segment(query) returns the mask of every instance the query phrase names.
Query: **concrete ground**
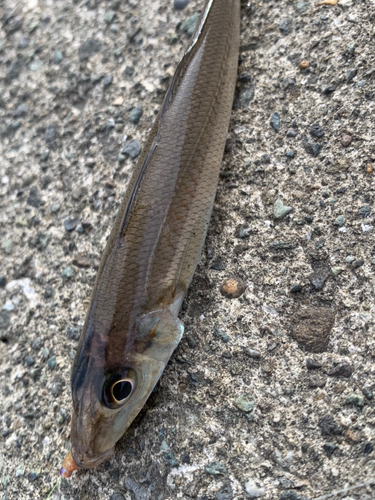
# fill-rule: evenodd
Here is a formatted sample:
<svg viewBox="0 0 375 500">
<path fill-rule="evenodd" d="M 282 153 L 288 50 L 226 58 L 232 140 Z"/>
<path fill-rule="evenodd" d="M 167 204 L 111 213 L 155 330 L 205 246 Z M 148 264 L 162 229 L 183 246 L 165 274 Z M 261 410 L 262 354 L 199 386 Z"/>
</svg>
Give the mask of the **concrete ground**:
<svg viewBox="0 0 375 500">
<path fill-rule="evenodd" d="M 332 498 L 369 500 L 375 497 L 375 444 L 374 238 L 375 102 L 375 4 L 373 0 L 340 0 L 337 5 L 317 5 L 313 0 L 262 0 L 242 4 L 242 30 L 238 86 L 215 207 L 204 252 L 181 313 L 187 332 L 144 410 L 118 444 L 114 457 L 93 471 L 78 471 L 70 480 L 63 480 L 50 497 L 55 500 L 167 500 L 178 499 L 223 500 L 255 498 L 290 500 L 315 499 L 363 483 L 367 484 Z M 0 5 L 0 326 L 1 330 L 0 373 L 1 400 L 0 489 L 3 500 L 45 499 L 59 476 L 58 471 L 69 446 L 70 368 L 104 244 L 136 160 L 131 158 L 144 141 L 203 2 L 192 0 L 184 10 L 174 10 L 172 0 L 1 0 Z M 219 292 L 228 278 L 235 279 L 243 295 L 230 299 Z"/>
</svg>

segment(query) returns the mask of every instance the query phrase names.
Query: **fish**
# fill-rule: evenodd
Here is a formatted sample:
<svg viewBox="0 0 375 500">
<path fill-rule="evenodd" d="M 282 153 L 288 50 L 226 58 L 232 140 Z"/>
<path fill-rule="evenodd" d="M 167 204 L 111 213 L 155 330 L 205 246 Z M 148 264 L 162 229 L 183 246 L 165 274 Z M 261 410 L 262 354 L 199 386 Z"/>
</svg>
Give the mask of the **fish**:
<svg viewBox="0 0 375 500">
<path fill-rule="evenodd" d="M 111 456 L 117 443 L 136 417 L 152 392 L 183 334 L 184 326 L 177 316 L 200 257 L 213 207 L 229 124 L 236 83 L 239 49 L 240 21 L 240 0 L 207 0 L 187 50 L 178 65 L 128 186 L 104 250 L 72 368 L 71 385 L 73 407 L 71 423 L 71 449 L 66 456 L 60 474 L 69 478 L 74 470 L 94 468 Z"/>
</svg>

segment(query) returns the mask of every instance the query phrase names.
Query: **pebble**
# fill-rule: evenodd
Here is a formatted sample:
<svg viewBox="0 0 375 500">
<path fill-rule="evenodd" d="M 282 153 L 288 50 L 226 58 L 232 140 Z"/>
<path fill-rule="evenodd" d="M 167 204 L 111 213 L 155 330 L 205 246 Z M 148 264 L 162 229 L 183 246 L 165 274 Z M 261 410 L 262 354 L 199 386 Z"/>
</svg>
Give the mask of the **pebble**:
<svg viewBox="0 0 375 500">
<path fill-rule="evenodd" d="M 358 406 L 359 407 L 363 407 L 364 405 L 364 396 L 356 394 L 350 394 L 345 400 L 345 404 L 350 405 Z"/>
<path fill-rule="evenodd" d="M 346 221 L 345 217 L 342 215 L 341 215 L 337 217 L 334 222 L 334 225 L 337 226 L 341 227 L 345 225 Z"/>
<path fill-rule="evenodd" d="M 308 11 L 309 6 L 306 2 L 302 1 L 296 4 L 296 8 L 299 13 L 304 13 Z"/>
<path fill-rule="evenodd" d="M 227 470 L 225 466 L 221 462 L 217 461 L 218 462 L 212 462 L 208 464 L 205 468 L 205 470 L 208 474 L 215 475 L 223 475 L 227 473 Z"/>
<path fill-rule="evenodd" d="M 322 290 L 324 286 L 325 282 L 328 277 L 328 273 L 324 268 L 320 268 L 322 269 L 319 269 L 310 276 L 310 281 L 311 283 L 317 291 Z"/>
<path fill-rule="evenodd" d="M 328 86 L 324 88 L 326 89 L 323 90 L 323 94 L 325 95 L 329 95 L 333 93 L 335 91 L 335 87 L 331 85 Z"/>
<path fill-rule="evenodd" d="M 250 357 L 254 359 L 259 359 L 261 356 L 261 352 L 250 348 L 246 350 L 246 352 L 248 355 Z"/>
<path fill-rule="evenodd" d="M 69 279 L 73 278 L 76 274 L 76 272 L 72 267 L 68 266 L 63 271 L 61 275 L 63 279 Z"/>
<path fill-rule="evenodd" d="M 255 90 L 254 86 L 248 86 L 241 88 L 236 99 L 236 108 L 242 109 L 246 109 L 248 107 L 250 103 L 253 99 L 255 94 Z"/>
<path fill-rule="evenodd" d="M 57 357 L 53 356 L 48 360 L 48 366 L 52 371 L 55 368 L 56 364 L 56 358 Z"/>
<path fill-rule="evenodd" d="M 274 204 L 274 208 L 273 212 L 276 219 L 281 219 L 293 210 L 293 208 L 288 206 L 284 205 L 282 200 L 281 199 L 277 199 Z"/>
<path fill-rule="evenodd" d="M 190 0 L 174 0 L 174 8 L 177 10 L 183 10 L 188 4 Z"/>
<path fill-rule="evenodd" d="M 371 389 L 369 388 L 363 388 L 362 393 L 363 391 L 364 396 L 369 400 L 371 400 L 373 397 L 373 393 Z"/>
<path fill-rule="evenodd" d="M 111 24 L 114 19 L 116 15 L 116 12 L 112 10 L 106 12 L 104 16 L 104 20 L 106 24 Z"/>
<path fill-rule="evenodd" d="M 337 424 L 331 415 L 327 414 L 320 420 L 318 424 L 321 430 L 322 437 L 323 436 L 334 435 L 338 435 L 342 432 L 340 427 Z"/>
<path fill-rule="evenodd" d="M 2 247 L 5 254 L 10 255 L 12 251 L 14 246 L 14 242 L 10 239 L 7 239 L 2 242 Z"/>
<path fill-rule="evenodd" d="M 245 489 L 248 496 L 248 497 L 253 499 L 262 497 L 266 495 L 265 489 L 257 485 L 255 481 L 250 479 L 245 484 Z"/>
<path fill-rule="evenodd" d="M 322 366 L 322 364 L 316 360 L 312 358 L 306 358 L 306 366 L 308 370 L 320 369 Z"/>
<path fill-rule="evenodd" d="M 79 222 L 79 218 L 76 218 L 70 217 L 64 220 L 64 226 L 66 231 L 68 232 L 72 232 L 77 226 Z"/>
<path fill-rule="evenodd" d="M 363 259 L 357 259 L 352 262 L 352 267 L 356 269 L 362 266 L 364 263 Z"/>
<path fill-rule="evenodd" d="M 297 136 L 298 132 L 294 129 L 289 129 L 286 134 L 287 137 L 291 137 L 293 138 Z"/>
<path fill-rule="evenodd" d="M 342 138 L 342 142 L 341 140 L 343 147 L 347 148 L 345 147 L 347 147 L 351 144 L 352 140 L 352 136 L 348 134 L 343 134 Z"/>
<path fill-rule="evenodd" d="M 51 213 L 56 213 L 60 210 L 61 206 L 59 203 L 55 203 L 51 205 L 50 209 Z"/>
<path fill-rule="evenodd" d="M 79 187 L 75 187 L 72 192 L 72 199 L 76 201 L 79 201 L 85 193 L 85 188 Z"/>
<path fill-rule="evenodd" d="M 290 490 L 291 491 L 286 491 L 282 492 L 279 498 L 279 500 L 310 500 L 306 497 L 298 494 L 294 491 Z"/>
<path fill-rule="evenodd" d="M 117 492 L 113 494 L 112 494 L 109 500 L 125 500 L 125 498 L 121 493 Z"/>
<path fill-rule="evenodd" d="M 279 113 L 275 112 L 271 115 L 270 124 L 271 126 L 276 132 L 280 130 L 280 117 Z"/>
<path fill-rule="evenodd" d="M 53 58 L 53 62 L 55 65 L 59 65 L 62 61 L 63 59 L 63 55 L 61 51 L 56 51 Z"/>
<path fill-rule="evenodd" d="M 27 200 L 27 204 L 35 208 L 38 208 L 41 204 L 41 200 L 38 195 L 38 191 L 36 187 L 34 186 L 32 186 L 29 191 L 29 196 Z"/>
<path fill-rule="evenodd" d="M 39 473 L 34 471 L 33 471 L 29 473 L 28 476 L 27 475 L 29 481 L 32 482 L 39 478 Z"/>
<path fill-rule="evenodd" d="M 346 263 L 350 264 L 356 260 L 357 259 L 353 256 L 347 256 L 345 260 Z"/>
<path fill-rule="evenodd" d="M 176 459 L 172 451 L 167 452 L 169 453 L 164 453 L 163 455 L 163 459 L 169 464 L 173 467 L 178 467 L 179 464 Z"/>
<path fill-rule="evenodd" d="M 297 283 L 293 285 L 290 290 L 290 293 L 298 293 L 302 292 L 302 286 L 299 284 Z"/>
<path fill-rule="evenodd" d="M 237 408 L 242 411 L 246 413 L 253 411 L 255 404 L 252 394 L 247 393 L 243 393 L 245 394 L 242 394 L 236 399 L 234 403 Z"/>
<path fill-rule="evenodd" d="M 134 124 L 138 124 L 143 113 L 143 109 L 142 105 L 138 105 L 131 111 L 130 116 L 130 121 Z"/>
<path fill-rule="evenodd" d="M 364 454 L 370 454 L 373 450 L 373 446 L 371 442 L 365 442 L 363 448 L 363 450 L 362 450 Z"/>
<path fill-rule="evenodd" d="M 284 35 L 286 35 L 290 34 L 293 30 L 293 24 L 291 19 L 285 19 L 280 22 L 279 27 L 280 32 Z"/>
<path fill-rule="evenodd" d="M 105 90 L 111 85 L 113 80 L 113 76 L 110 74 L 109 74 L 105 76 L 103 80 L 103 89 Z"/>
<path fill-rule="evenodd" d="M 310 66 L 310 62 L 308 60 L 304 60 L 300 62 L 299 67 L 301 69 L 306 69 Z"/>
<path fill-rule="evenodd" d="M 364 205 L 359 211 L 359 215 L 363 216 L 364 217 L 369 217 L 371 214 L 371 207 L 368 205 Z"/>
<path fill-rule="evenodd" d="M 96 39 L 91 37 L 84 42 L 80 45 L 78 50 L 79 56 L 79 60 L 82 61 L 89 59 L 90 57 L 99 52 L 101 48 L 101 44 L 99 40 Z"/>
<path fill-rule="evenodd" d="M 27 356 L 25 361 L 26 365 L 27 366 L 31 367 L 32 366 L 35 364 L 35 360 L 33 356 Z"/>
<path fill-rule="evenodd" d="M 21 103 L 16 109 L 14 113 L 14 117 L 21 117 L 27 115 L 29 108 L 28 110 L 28 105 L 25 103 Z"/>
<path fill-rule="evenodd" d="M 222 488 L 218 491 L 217 491 L 215 496 L 215 500 L 232 500 L 233 498 L 233 491 L 230 483 L 226 483 L 228 484 L 224 484 Z"/>
<path fill-rule="evenodd" d="M 237 279 L 232 278 L 228 278 L 230 279 L 225 280 L 221 286 L 220 289 L 221 294 L 226 297 L 231 299 L 240 297 L 244 292 L 246 288 L 246 284 L 241 281 Z"/>
<path fill-rule="evenodd" d="M 0 288 L 4 288 L 6 285 L 7 279 L 6 281 L 6 276 L 0 276 Z"/>
<path fill-rule="evenodd" d="M 324 352 L 328 346 L 330 333 L 333 327 L 335 319 L 335 315 L 334 311 L 328 308 L 320 307 L 306 307 L 302 306 L 295 314 L 292 321 L 292 337 L 297 341 L 299 345 L 311 352 Z"/>
<path fill-rule="evenodd" d="M 324 136 L 324 131 L 321 126 L 317 123 L 313 123 L 310 128 L 310 135 L 316 138 L 320 138 Z"/>
<path fill-rule="evenodd" d="M 333 376 L 341 376 L 346 378 L 350 378 L 351 374 L 354 372 L 354 368 L 349 363 L 343 362 L 344 363 L 340 363 L 334 367 L 334 368 L 329 371 L 328 370 L 328 375 Z"/>
<path fill-rule="evenodd" d="M 216 337 L 220 338 L 223 342 L 228 343 L 230 339 L 231 338 L 227 335 L 226 331 L 216 326 L 215 325 L 213 333 Z"/>
<path fill-rule="evenodd" d="M 133 159 L 137 157 L 140 154 L 141 150 L 141 144 L 139 140 L 131 140 L 126 142 L 121 152 L 121 154 L 130 156 Z"/>
<path fill-rule="evenodd" d="M 368 173 L 368 174 L 373 172 L 373 168 L 371 164 L 366 164 L 366 173 Z"/>
<path fill-rule="evenodd" d="M 189 35 L 193 34 L 198 21 L 200 16 L 198 13 L 196 13 L 181 24 L 181 29 Z"/>
<path fill-rule="evenodd" d="M 322 148 L 323 147 L 319 144 L 313 141 L 311 136 L 307 136 L 303 142 L 303 146 L 306 152 L 311 155 L 311 156 L 316 157 L 318 156 Z"/>
<path fill-rule="evenodd" d="M 337 445 L 333 443 L 325 443 L 323 446 L 323 449 L 325 454 L 329 459 L 333 454 L 336 449 L 337 449 Z"/>
<path fill-rule="evenodd" d="M 347 70 L 346 83 L 351 84 L 354 78 L 357 74 L 357 69 L 355 68 L 351 68 Z"/>
</svg>

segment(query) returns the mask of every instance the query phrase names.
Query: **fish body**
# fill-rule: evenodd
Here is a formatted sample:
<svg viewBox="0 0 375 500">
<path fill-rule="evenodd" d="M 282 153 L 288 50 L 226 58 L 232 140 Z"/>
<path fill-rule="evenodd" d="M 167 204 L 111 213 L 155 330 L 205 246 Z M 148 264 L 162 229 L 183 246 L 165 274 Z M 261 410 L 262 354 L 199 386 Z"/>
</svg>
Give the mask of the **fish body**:
<svg viewBox="0 0 375 500">
<path fill-rule="evenodd" d="M 240 0 L 208 0 L 189 46 L 175 73 L 158 116 L 153 126 L 120 208 L 105 249 L 92 294 L 91 301 L 73 365 L 71 382 L 73 405 L 71 432 L 71 454 L 64 470 L 65 478 L 77 467 L 92 468 L 104 461 L 112 454 L 114 447 L 141 409 L 155 386 L 183 333 L 183 326 L 178 317 L 180 307 L 195 270 L 205 238 L 214 201 L 233 100 L 237 70 L 239 45 Z"/>
</svg>

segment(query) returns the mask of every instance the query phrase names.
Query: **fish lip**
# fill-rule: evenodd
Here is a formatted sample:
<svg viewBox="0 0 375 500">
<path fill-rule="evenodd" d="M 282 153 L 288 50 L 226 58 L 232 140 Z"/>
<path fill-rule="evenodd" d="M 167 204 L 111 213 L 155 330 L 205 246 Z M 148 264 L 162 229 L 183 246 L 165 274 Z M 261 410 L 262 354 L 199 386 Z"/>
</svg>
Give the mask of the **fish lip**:
<svg viewBox="0 0 375 500">
<path fill-rule="evenodd" d="M 96 467 L 109 458 L 114 452 L 115 447 L 113 447 L 108 450 L 102 453 L 97 456 L 91 456 L 87 455 L 77 452 L 72 447 L 71 453 L 74 461 L 79 468 L 87 469 L 91 469 Z"/>
</svg>

